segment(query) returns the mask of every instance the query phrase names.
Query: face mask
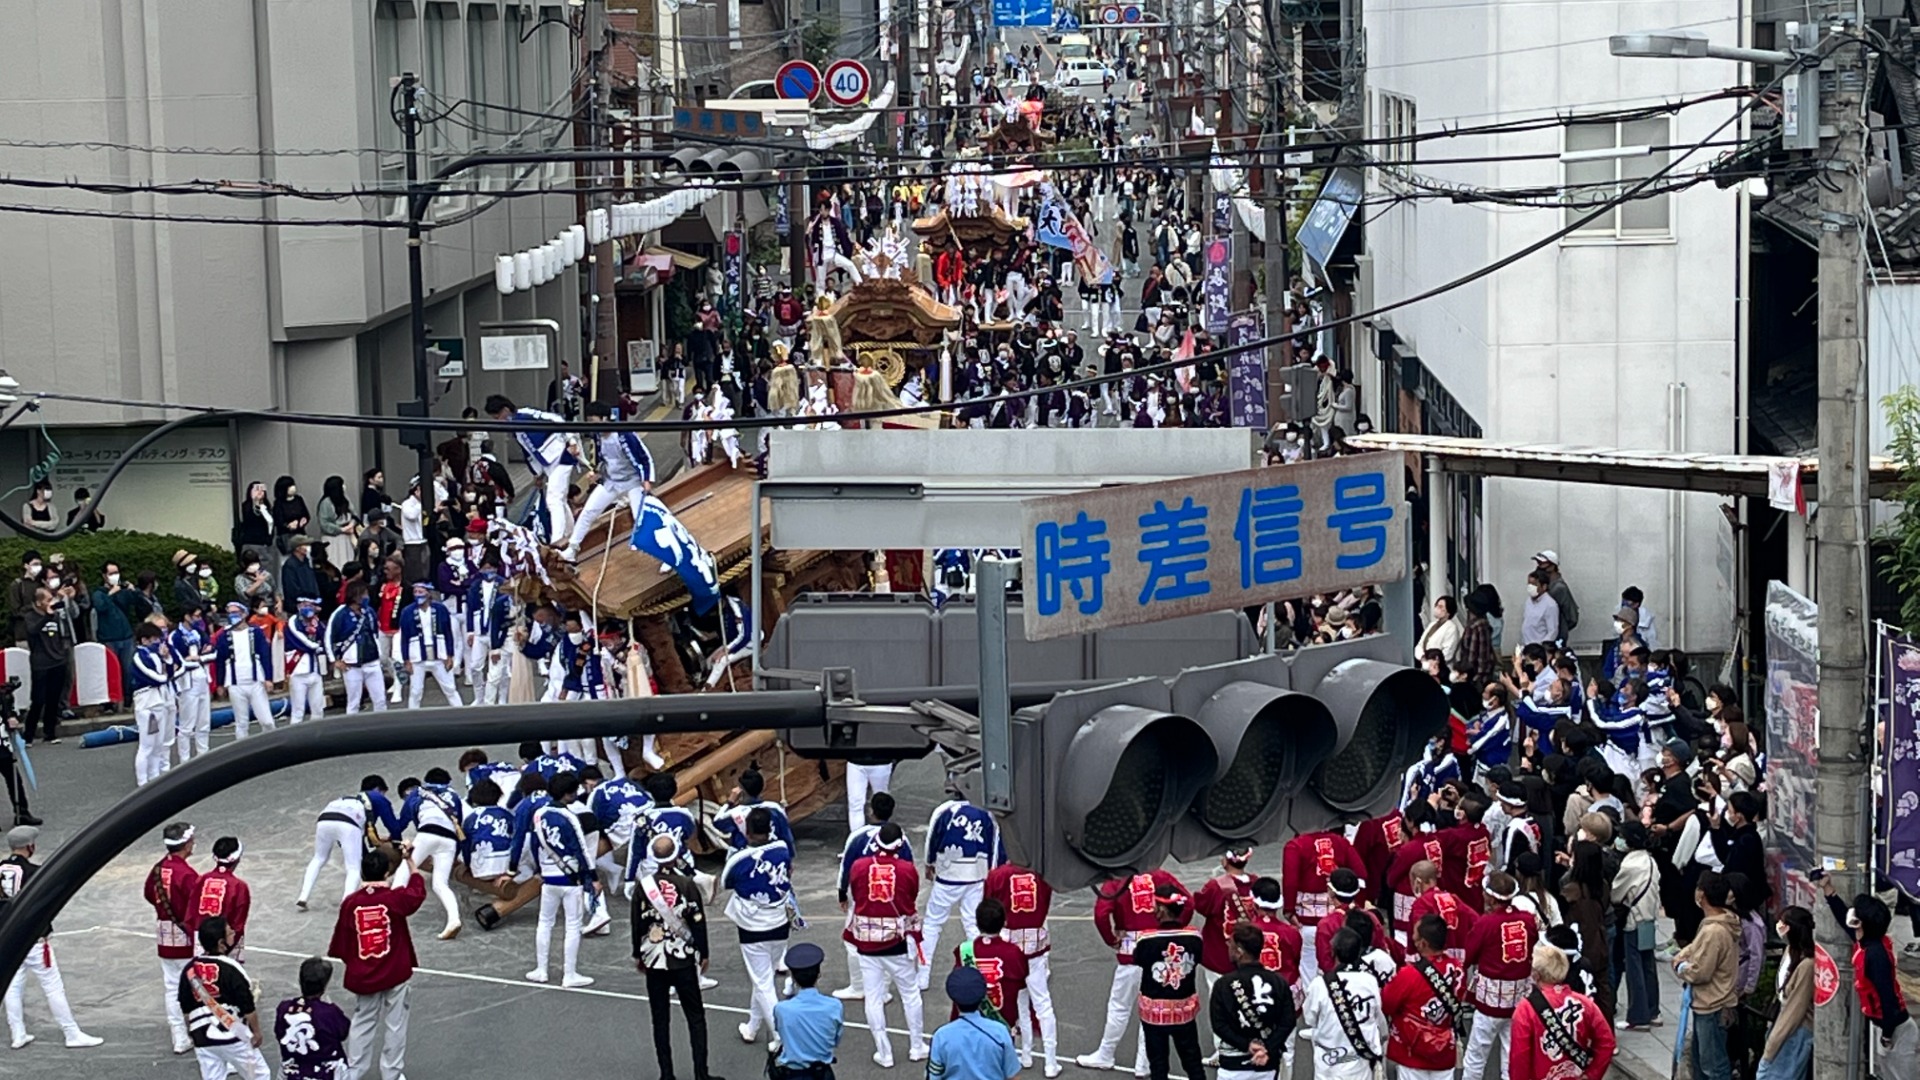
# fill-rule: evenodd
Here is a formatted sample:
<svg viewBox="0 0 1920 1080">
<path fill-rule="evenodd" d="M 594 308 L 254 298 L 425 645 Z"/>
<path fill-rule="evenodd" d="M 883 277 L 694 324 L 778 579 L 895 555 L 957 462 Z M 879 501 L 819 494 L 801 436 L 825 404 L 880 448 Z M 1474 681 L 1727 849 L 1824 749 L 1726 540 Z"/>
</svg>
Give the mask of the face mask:
<svg viewBox="0 0 1920 1080">
<path fill-rule="evenodd" d="M 37 562 L 27 563 L 24 569 L 25 576 L 30 577 L 37 577 L 42 569 L 42 564 Z"/>
<path fill-rule="evenodd" d="M 228 615 L 228 621 L 230 625 L 237 625 L 242 622 L 244 617 L 242 613 L 235 612 Z"/>
<path fill-rule="evenodd" d="M 1720 704 L 1717 698 L 1710 696 L 1707 700 L 1706 704 L 1709 712 L 1717 712 L 1720 708 Z"/>
<path fill-rule="evenodd" d="M 205 579 L 213 577 L 213 571 L 211 567 L 201 567 L 198 571 L 198 576 Z"/>
<path fill-rule="evenodd" d="M 453 563 L 458 564 L 463 564 L 466 560 L 466 554 L 462 551 L 456 550 L 448 553 L 448 560 Z"/>
<path fill-rule="evenodd" d="M 578 645 L 583 643 L 586 635 L 582 632 L 571 632 L 567 635 L 569 640 L 573 645 Z"/>
<path fill-rule="evenodd" d="M 1629 628 L 1627 624 L 1621 621 L 1615 620 L 1614 625 L 1617 634 L 1625 634 Z"/>
<path fill-rule="evenodd" d="M 303 618 L 311 618 L 317 614 L 317 610 L 311 606 L 305 605 L 301 605 L 298 610 L 299 615 Z"/>
<path fill-rule="evenodd" d="M 259 573 L 261 568 L 259 564 L 255 563 L 256 564 L 249 564 L 246 568 L 246 573 L 250 575 L 255 575 Z"/>
<path fill-rule="evenodd" d="M 1533 584 L 1528 584 L 1527 589 L 1529 597 L 1537 597 L 1539 594 L 1539 589 L 1537 585 Z"/>
<path fill-rule="evenodd" d="M 121 579 L 121 575 L 116 573 L 106 575 L 106 581 L 108 585 L 113 586 L 118 585 Z"/>
</svg>

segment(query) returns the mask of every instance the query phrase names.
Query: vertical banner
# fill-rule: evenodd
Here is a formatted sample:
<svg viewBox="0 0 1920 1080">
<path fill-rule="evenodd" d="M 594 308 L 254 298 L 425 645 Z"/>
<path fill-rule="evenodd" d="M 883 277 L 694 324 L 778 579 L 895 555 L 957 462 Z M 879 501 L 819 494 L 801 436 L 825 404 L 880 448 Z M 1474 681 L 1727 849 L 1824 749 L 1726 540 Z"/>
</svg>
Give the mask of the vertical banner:
<svg viewBox="0 0 1920 1080">
<path fill-rule="evenodd" d="M 1814 845 L 1817 790 L 1817 604 L 1778 581 L 1768 582 L 1765 615 L 1767 668 L 1763 704 L 1767 721 L 1769 808 L 1766 831 L 1768 871 L 1778 904 L 1810 907 L 1819 902 L 1819 891 L 1807 875 L 1821 865 Z"/>
<path fill-rule="evenodd" d="M 1231 354 L 1227 364 L 1230 420 L 1232 426 L 1265 430 L 1269 424 L 1266 390 L 1266 361 L 1264 349 L 1252 349 Z M 1251 311 L 1233 314 L 1229 319 L 1226 338 L 1229 346 L 1238 346 L 1261 340 L 1265 335 L 1264 312 Z"/>
<path fill-rule="evenodd" d="M 1232 202 L 1230 194 L 1216 190 L 1213 197 L 1212 219 L 1211 224 L 1213 232 L 1217 235 L 1229 235 L 1232 230 Z"/>
<path fill-rule="evenodd" d="M 789 199 L 789 185 L 782 183 L 775 188 L 775 198 L 772 210 L 772 217 L 775 234 L 783 239 L 789 237 L 791 226 Z"/>
<path fill-rule="evenodd" d="M 723 262 L 724 288 L 723 306 L 728 310 L 735 311 L 743 310 L 744 294 L 744 236 L 739 230 L 728 230 L 725 234 L 723 244 L 724 258 Z"/>
<path fill-rule="evenodd" d="M 1226 331 L 1231 313 L 1231 275 L 1233 242 L 1231 236 L 1218 236 L 1207 242 L 1205 250 L 1205 274 L 1202 291 L 1205 329 L 1211 334 L 1219 335 Z"/>
<path fill-rule="evenodd" d="M 1881 652 L 1884 723 L 1880 741 L 1883 753 L 1884 793 L 1881 800 L 1882 845 L 1879 865 L 1907 896 L 1920 896 L 1920 648 L 1885 624 L 1877 624 L 1876 636 Z"/>
</svg>

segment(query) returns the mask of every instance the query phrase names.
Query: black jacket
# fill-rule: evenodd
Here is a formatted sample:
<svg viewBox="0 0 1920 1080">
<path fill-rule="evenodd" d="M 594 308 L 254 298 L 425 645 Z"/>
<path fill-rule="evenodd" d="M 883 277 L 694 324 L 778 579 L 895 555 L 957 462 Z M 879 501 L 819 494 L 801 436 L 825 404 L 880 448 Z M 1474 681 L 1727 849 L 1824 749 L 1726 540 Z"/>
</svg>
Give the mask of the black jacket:
<svg viewBox="0 0 1920 1080">
<path fill-rule="evenodd" d="M 1278 974 L 1256 965 L 1243 965 L 1218 981 L 1212 991 L 1209 1009 L 1211 1026 L 1218 1044 L 1220 1069 L 1246 1070 L 1276 1070 L 1296 1023 L 1291 989 Z M 1269 1061 L 1264 1067 L 1254 1064 L 1248 1050 L 1252 1042 L 1259 1041 L 1268 1049 Z"/>
</svg>

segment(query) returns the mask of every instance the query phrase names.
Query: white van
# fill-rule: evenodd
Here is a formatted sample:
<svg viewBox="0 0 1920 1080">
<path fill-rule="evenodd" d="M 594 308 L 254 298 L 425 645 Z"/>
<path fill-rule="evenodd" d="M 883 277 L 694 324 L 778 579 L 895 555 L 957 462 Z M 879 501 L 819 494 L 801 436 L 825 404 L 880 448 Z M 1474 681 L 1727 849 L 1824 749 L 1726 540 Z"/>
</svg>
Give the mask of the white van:
<svg viewBox="0 0 1920 1080">
<path fill-rule="evenodd" d="M 1087 57 L 1061 60 L 1056 64 L 1053 81 L 1056 88 L 1072 91 L 1088 88 L 1098 91 L 1112 74 L 1102 61 Z"/>
<path fill-rule="evenodd" d="M 1088 57 L 1092 56 L 1092 44 L 1089 36 L 1079 33 L 1068 33 L 1060 36 L 1058 43 L 1058 55 L 1062 60 Z"/>
</svg>

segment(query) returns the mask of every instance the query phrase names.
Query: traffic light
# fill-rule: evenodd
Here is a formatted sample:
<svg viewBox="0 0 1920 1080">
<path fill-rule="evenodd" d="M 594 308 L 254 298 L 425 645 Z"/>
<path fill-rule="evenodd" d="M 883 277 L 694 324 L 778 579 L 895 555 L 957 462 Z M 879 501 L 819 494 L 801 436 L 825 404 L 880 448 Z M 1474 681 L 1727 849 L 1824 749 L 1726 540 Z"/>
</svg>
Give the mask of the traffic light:
<svg viewBox="0 0 1920 1080">
<path fill-rule="evenodd" d="M 1388 636 L 1376 636 L 1186 670 L 1168 679 L 1141 679 L 1069 694 L 1015 714 L 1010 754 L 1014 802 L 1002 828 L 1016 859 L 1039 872 L 1057 888 L 1078 888 L 1117 874 L 1160 865 L 1169 854 L 1183 862 L 1204 859 L 1236 843 L 1271 844 L 1347 817 L 1383 813 L 1395 800 L 1403 772 L 1447 721 L 1447 695 L 1431 677 L 1397 662 L 1405 646 Z"/>
<path fill-rule="evenodd" d="M 1021 710 L 1013 717 L 1011 751 L 1016 828 L 1003 829 L 1017 862 L 1037 870 L 1057 888 L 1078 888 L 1136 867 L 1160 865 L 1170 852 L 1171 827 L 1218 771 L 1213 742 L 1193 719 L 1171 712 L 1168 683 L 1147 678 L 1058 695 L 1046 705 Z"/>
<path fill-rule="evenodd" d="M 1339 727 L 1326 705 L 1311 696 L 1291 691 L 1289 666 L 1283 656 L 1271 655 L 1187 670 L 1171 679 L 1170 698 L 1174 711 L 1193 717 L 1211 739 L 1219 766 L 1174 830 L 1171 854 L 1181 862 L 1195 861 L 1218 853 L 1235 841 L 1265 840 L 1288 803 L 1308 781 L 1314 769 L 1335 750 Z"/>
</svg>

